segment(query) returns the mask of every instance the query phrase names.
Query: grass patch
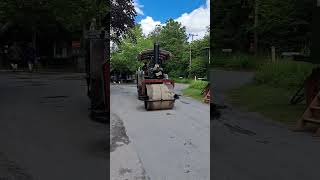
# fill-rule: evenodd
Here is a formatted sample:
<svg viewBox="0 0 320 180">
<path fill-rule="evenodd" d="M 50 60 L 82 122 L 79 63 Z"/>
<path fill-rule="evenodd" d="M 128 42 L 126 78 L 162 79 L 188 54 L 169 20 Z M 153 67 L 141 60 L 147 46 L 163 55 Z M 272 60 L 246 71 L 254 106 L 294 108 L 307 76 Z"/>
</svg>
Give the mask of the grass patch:
<svg viewBox="0 0 320 180">
<path fill-rule="evenodd" d="M 189 88 L 185 88 L 187 89 L 182 90 L 183 95 L 186 96 L 191 97 L 197 100 L 202 101 L 203 97 L 202 92 L 202 90 Z"/>
<path fill-rule="evenodd" d="M 278 87 L 286 89 L 297 89 L 305 79 L 311 72 L 314 66 L 314 65 L 307 63 L 293 61 L 289 61 L 283 60 L 284 61 L 279 61 L 274 63 L 268 62 L 270 63 L 265 63 L 259 66 L 256 71 L 254 82 L 260 85 L 267 85 L 273 87 Z"/>
<path fill-rule="evenodd" d="M 292 124 L 297 122 L 297 121 L 303 113 L 305 109 L 305 104 L 291 105 L 290 106 L 289 101 L 293 94 L 294 90 L 289 91 L 289 90 L 281 88 L 272 87 L 264 85 L 259 85 L 252 84 L 246 85 L 241 87 L 237 89 L 232 90 L 227 93 L 228 97 L 232 104 L 236 105 L 242 109 L 253 112 L 257 112 L 276 121 L 278 121 L 287 124 Z"/>
<path fill-rule="evenodd" d="M 190 84 L 193 80 L 185 78 L 170 78 L 176 82 L 174 83 L 188 84 Z"/>
<path fill-rule="evenodd" d="M 242 70 L 251 71 L 255 70 L 262 64 L 268 61 L 266 57 L 257 57 L 250 55 L 240 54 L 236 54 L 234 55 L 227 56 L 225 55 L 217 55 L 213 57 L 213 62 L 212 60 L 211 68 L 217 68 L 229 70 Z"/>
<path fill-rule="evenodd" d="M 197 100 L 202 101 L 203 97 L 203 94 L 202 93 L 205 88 L 208 84 L 208 81 L 191 81 L 190 86 L 187 88 L 183 90 L 182 91 L 183 95 L 190 97 L 191 97 Z"/>
</svg>

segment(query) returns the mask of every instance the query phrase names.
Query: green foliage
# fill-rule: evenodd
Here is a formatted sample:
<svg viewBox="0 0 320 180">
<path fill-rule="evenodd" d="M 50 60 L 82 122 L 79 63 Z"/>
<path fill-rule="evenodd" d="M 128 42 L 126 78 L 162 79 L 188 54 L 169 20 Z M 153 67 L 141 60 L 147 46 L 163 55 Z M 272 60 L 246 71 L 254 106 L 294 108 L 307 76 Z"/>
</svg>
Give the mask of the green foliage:
<svg viewBox="0 0 320 180">
<path fill-rule="evenodd" d="M 195 40 L 191 42 L 192 58 L 201 57 L 205 58 L 208 62 L 207 58 L 208 60 L 208 52 L 207 52 L 208 50 L 204 48 L 208 48 L 210 45 L 210 37 L 208 33 L 204 38 L 197 40 Z"/>
<path fill-rule="evenodd" d="M 207 71 L 207 63 L 206 59 L 200 57 L 196 57 L 198 58 L 192 60 L 192 64 L 191 66 L 190 73 L 191 77 L 192 77 L 196 76 L 200 78 L 202 77 L 206 77 Z"/>
<path fill-rule="evenodd" d="M 223 48 L 231 48 L 236 51 L 247 52 L 249 51 L 250 43 L 254 41 L 250 39 L 255 30 L 258 34 L 258 47 L 261 52 L 269 51 L 271 45 L 275 46 L 278 52 L 285 51 L 299 51 L 306 46 L 310 48 L 311 34 L 312 10 L 313 6 L 313 0 L 307 0 L 303 1 L 297 0 L 254 0 L 244 1 L 222 0 L 216 0 L 213 4 L 213 19 L 212 29 L 214 36 L 212 37 L 216 47 L 214 48 L 220 51 Z M 257 27 L 254 26 L 255 6 L 257 2 L 258 6 L 258 22 Z"/>
<path fill-rule="evenodd" d="M 213 62 L 211 66 L 214 68 L 219 68 L 235 70 L 249 70 L 255 71 L 255 83 L 261 85 L 268 85 L 272 87 L 279 87 L 287 89 L 297 89 L 301 84 L 306 77 L 310 74 L 312 69 L 314 66 L 312 64 L 300 62 L 284 59 L 277 59 L 277 61 L 273 63 L 269 58 L 258 57 L 242 55 L 238 55 L 234 56 L 215 56 Z"/>
<path fill-rule="evenodd" d="M 158 42 L 161 49 L 171 52 L 172 56 L 171 59 L 163 64 L 164 71 L 169 74 L 169 77 L 187 77 L 189 73 L 189 50 L 191 45 L 193 59 L 192 72 L 195 76 L 202 77 L 206 74 L 207 53 L 205 48 L 209 47 L 209 33 L 203 39 L 194 41 L 190 45 L 187 40 L 186 28 L 172 19 L 169 19 L 164 26 L 157 26 L 154 31 L 149 34 L 148 37 L 144 37 L 139 24 L 134 29 L 125 34 L 118 45 L 118 50 L 112 54 L 111 67 L 112 65 L 113 70 L 130 73 L 134 73 L 135 71 L 140 65 L 136 58 L 141 51 L 145 49 L 153 48 L 153 43 Z"/>
<path fill-rule="evenodd" d="M 261 64 L 267 61 L 266 60 L 265 58 L 256 57 L 248 55 L 242 54 L 237 54 L 239 55 L 227 56 L 215 56 L 211 59 L 213 59 L 211 66 L 212 67 L 216 68 L 216 67 L 220 68 L 236 70 L 254 70 Z"/>
<path fill-rule="evenodd" d="M 182 91 L 182 92 L 184 96 L 188 96 L 200 101 L 203 99 L 202 90 L 199 89 L 187 88 L 183 90 Z"/>
<path fill-rule="evenodd" d="M 190 86 L 182 91 L 185 96 L 189 96 L 198 100 L 202 100 L 203 98 L 203 94 L 202 94 L 204 89 L 207 87 L 208 83 L 207 81 L 191 81 Z"/>
<path fill-rule="evenodd" d="M 200 90 L 204 90 L 207 85 L 208 85 L 208 81 L 203 81 L 197 80 L 199 81 L 195 81 L 191 82 L 190 87 L 191 88 Z"/>
<path fill-rule="evenodd" d="M 260 38 L 259 43 L 261 47 L 268 48 L 271 46 L 275 46 L 278 51 L 299 51 L 305 46 L 310 46 L 310 35 L 311 29 L 310 29 L 312 6 L 312 0 L 306 0 L 304 4 L 296 0 L 284 0 L 280 1 L 274 0 L 266 0 L 264 1 L 260 1 L 259 20 L 259 24 L 257 28 Z M 302 11 L 307 16 L 301 16 Z M 301 10 L 301 6 L 305 8 Z"/>
<path fill-rule="evenodd" d="M 257 70 L 255 77 L 255 81 L 257 84 L 264 85 L 268 85 L 272 87 L 278 87 L 286 89 L 297 89 L 305 79 L 311 72 L 313 67 L 313 65 L 306 63 L 297 62 L 282 60 L 284 61 L 279 61 L 275 63 L 266 63 L 261 65 Z"/>
<path fill-rule="evenodd" d="M 248 42 L 246 38 L 246 34 L 250 25 L 250 21 L 248 18 L 251 10 L 247 8 L 242 8 L 241 1 L 227 0 L 216 0 L 212 5 L 212 9 L 214 19 L 211 27 L 212 27 L 213 41 L 215 44 L 215 49 L 230 48 L 240 50 L 244 50 L 248 46 Z"/>
<path fill-rule="evenodd" d="M 82 29 L 82 25 L 88 23 L 93 17 L 102 19 L 103 15 L 104 17 L 108 11 L 108 3 L 102 3 L 98 4 L 93 0 L 50 0 L 52 1 L 38 0 L 14 1 L 5 0 L 0 2 L 0 21 L 5 21 L 3 22 L 11 21 L 22 26 L 27 28 L 31 26 L 34 30 L 42 26 L 46 26 L 50 23 L 59 23 L 63 27 L 71 32 L 77 31 Z"/>
<path fill-rule="evenodd" d="M 108 4 L 106 3 L 96 3 L 95 0 L 67 0 L 69 1 L 61 0 L 54 0 L 53 9 L 53 13 L 56 18 L 58 22 L 68 29 L 68 30 L 72 32 L 73 31 L 82 29 L 82 26 L 86 24 L 91 21 L 92 17 L 97 19 L 97 27 L 102 26 L 101 22 L 103 17 L 108 13 L 109 9 Z"/>
<path fill-rule="evenodd" d="M 137 56 L 141 51 L 145 49 L 152 48 L 152 40 L 143 36 L 141 27 L 137 24 L 130 32 L 134 37 L 126 35 L 122 40 L 120 44 L 118 44 L 118 50 L 112 53 L 111 58 L 111 69 L 114 71 L 132 74 L 134 74 L 140 65 L 141 67 L 141 62 L 138 61 Z"/>
<path fill-rule="evenodd" d="M 151 33 L 150 37 L 153 41 L 154 42 L 158 42 L 161 48 L 165 50 L 170 51 L 173 55 L 173 56 L 170 61 L 168 61 L 164 63 L 164 67 L 167 72 L 171 76 L 177 77 L 182 76 L 186 77 L 188 73 L 186 70 L 188 69 L 188 53 L 187 48 L 188 50 L 187 41 L 186 28 L 181 25 L 181 24 L 177 22 L 172 19 L 169 19 L 163 27 L 159 26 Z"/>
<path fill-rule="evenodd" d="M 96 27 L 99 28 L 104 27 L 108 29 L 111 28 L 113 33 L 110 38 L 116 41 L 121 36 L 134 26 L 134 19 L 136 15 L 132 0 L 118 0 L 107 2 L 109 1 L 95 0 L 28 0 L 18 1 L 14 0 L 0 0 L 0 30 L 1 28 L 1 23 L 11 22 L 12 24 L 20 26 L 27 30 L 42 32 L 45 30 L 48 31 L 57 28 L 61 28 L 67 30 L 68 32 L 81 34 L 81 31 L 83 33 L 88 29 L 92 19 L 96 18 Z"/>
</svg>

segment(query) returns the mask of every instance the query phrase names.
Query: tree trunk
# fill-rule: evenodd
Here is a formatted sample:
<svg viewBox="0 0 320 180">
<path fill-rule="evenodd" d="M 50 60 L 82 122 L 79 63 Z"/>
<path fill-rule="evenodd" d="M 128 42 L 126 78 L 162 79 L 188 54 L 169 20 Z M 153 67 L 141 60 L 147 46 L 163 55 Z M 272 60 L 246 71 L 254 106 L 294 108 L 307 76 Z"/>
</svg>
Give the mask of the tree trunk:
<svg viewBox="0 0 320 180">
<path fill-rule="evenodd" d="M 255 0 L 254 17 L 254 54 L 257 55 L 258 51 L 258 34 L 257 30 L 258 24 L 259 6 L 259 0 Z"/>
</svg>

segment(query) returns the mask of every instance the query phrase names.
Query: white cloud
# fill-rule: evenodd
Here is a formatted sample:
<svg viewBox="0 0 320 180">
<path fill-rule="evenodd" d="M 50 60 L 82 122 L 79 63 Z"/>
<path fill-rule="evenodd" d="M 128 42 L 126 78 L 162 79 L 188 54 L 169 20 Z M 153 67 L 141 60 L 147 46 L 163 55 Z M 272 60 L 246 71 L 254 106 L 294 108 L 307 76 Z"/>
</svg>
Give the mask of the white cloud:
<svg viewBox="0 0 320 180">
<path fill-rule="evenodd" d="M 207 31 L 207 28 L 210 24 L 210 0 L 206 0 L 206 4 L 196 9 L 189 13 L 184 13 L 174 21 L 180 22 L 185 27 L 188 34 L 192 33 L 197 35 L 199 36 L 194 36 L 194 40 L 200 39 L 203 38 Z M 142 25 L 141 26 L 144 35 L 147 35 L 154 30 L 157 25 L 164 25 L 159 21 L 155 21 L 152 17 L 148 16 L 147 17 L 143 19 L 138 23 Z M 191 39 L 190 37 L 189 42 Z"/>
<path fill-rule="evenodd" d="M 179 22 L 184 26 L 186 27 L 187 33 L 197 34 L 199 36 L 194 36 L 194 40 L 203 38 L 206 33 L 207 29 L 207 28 L 210 24 L 210 0 L 206 0 L 206 5 L 200 7 L 194 10 L 190 13 L 186 13 L 182 14 L 179 18 L 175 19 L 175 20 Z"/>
<path fill-rule="evenodd" d="M 157 25 L 161 25 L 161 22 L 159 21 L 154 21 L 152 17 L 148 16 L 146 18 L 141 20 L 139 23 L 140 24 L 144 35 L 147 35 L 154 30 Z"/>
<path fill-rule="evenodd" d="M 138 0 L 134 0 L 133 3 L 135 10 L 136 11 L 138 15 L 144 15 L 144 13 L 142 9 L 144 6 L 138 3 L 140 2 Z"/>
</svg>

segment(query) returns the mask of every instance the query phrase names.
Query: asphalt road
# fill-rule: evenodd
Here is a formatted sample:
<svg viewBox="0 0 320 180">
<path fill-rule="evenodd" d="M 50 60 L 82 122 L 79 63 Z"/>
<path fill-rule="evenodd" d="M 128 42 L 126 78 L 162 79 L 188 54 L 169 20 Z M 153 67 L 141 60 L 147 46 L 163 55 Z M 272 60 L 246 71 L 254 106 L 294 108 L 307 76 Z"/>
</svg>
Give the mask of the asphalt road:
<svg viewBox="0 0 320 180">
<path fill-rule="evenodd" d="M 128 141 L 122 146 L 116 148 L 111 154 L 111 171 L 120 172 L 118 168 L 126 169 L 128 173 L 143 174 L 144 179 L 159 180 L 206 180 L 210 179 L 210 123 L 209 116 L 210 106 L 186 97 L 181 97 L 176 101 L 174 109 L 170 110 L 150 111 L 145 111 L 143 101 L 138 101 L 137 94 L 136 85 L 111 85 L 111 112 L 115 114 L 123 123 L 125 133 L 128 137 Z M 132 164 L 136 161 L 139 165 L 139 169 L 130 170 L 138 166 L 121 163 L 130 157 Z M 121 179 L 119 174 L 114 173 L 114 179 Z M 178 93 L 182 86 L 178 84 L 176 88 Z"/>
<path fill-rule="evenodd" d="M 84 79 L 82 74 L 50 73 L 35 74 L 23 73 L 2 73 L 0 75 L 0 179 L 4 179 L 10 177 L 13 179 L 48 180 L 68 180 L 75 179 L 79 180 L 98 179 L 107 179 L 107 147 L 106 138 L 108 133 L 105 126 L 92 122 L 88 117 L 88 111 L 89 103 L 86 93 L 86 88 Z"/>
<path fill-rule="evenodd" d="M 212 148 L 211 152 L 212 160 L 212 179 L 219 180 L 280 180 L 288 179 L 293 180 L 301 180 L 305 179 L 312 180 L 316 180 L 320 179 L 319 167 L 315 164 L 320 161 L 320 139 L 314 137 L 309 133 L 296 133 L 289 131 L 289 127 L 285 125 L 277 123 L 256 113 L 239 111 L 236 107 L 232 107 L 224 98 L 227 90 L 238 87 L 252 80 L 253 74 L 246 72 L 234 72 L 215 70 L 211 72 L 211 81 L 218 104 L 228 105 L 228 108 L 220 110 L 222 115 L 220 119 L 213 120 L 211 124 L 211 138 Z"/>
</svg>

